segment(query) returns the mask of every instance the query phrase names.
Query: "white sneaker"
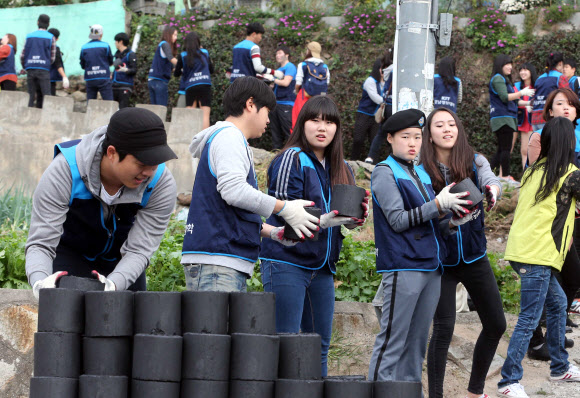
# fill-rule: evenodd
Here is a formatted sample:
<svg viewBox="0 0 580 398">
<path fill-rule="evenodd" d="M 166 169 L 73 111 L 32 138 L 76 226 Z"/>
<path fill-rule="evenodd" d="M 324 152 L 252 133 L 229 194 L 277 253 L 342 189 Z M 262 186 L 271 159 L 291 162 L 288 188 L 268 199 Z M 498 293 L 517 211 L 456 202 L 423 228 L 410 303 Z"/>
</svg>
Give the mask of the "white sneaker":
<svg viewBox="0 0 580 398">
<path fill-rule="evenodd" d="M 373 159 L 369 157 L 368 156 L 365 160 L 365 164 L 366 163 L 372 164 L 373 163 Z"/>
<path fill-rule="evenodd" d="M 572 365 L 570 365 L 568 371 L 562 375 L 558 376 L 550 376 L 550 380 L 555 381 L 575 382 L 579 382 L 580 380 L 580 371 L 576 366 Z"/>
<path fill-rule="evenodd" d="M 529 397 L 525 392 L 524 388 L 521 384 L 517 383 L 514 383 L 498 389 L 498 395 L 501 397 L 525 398 L 529 398 Z"/>
</svg>

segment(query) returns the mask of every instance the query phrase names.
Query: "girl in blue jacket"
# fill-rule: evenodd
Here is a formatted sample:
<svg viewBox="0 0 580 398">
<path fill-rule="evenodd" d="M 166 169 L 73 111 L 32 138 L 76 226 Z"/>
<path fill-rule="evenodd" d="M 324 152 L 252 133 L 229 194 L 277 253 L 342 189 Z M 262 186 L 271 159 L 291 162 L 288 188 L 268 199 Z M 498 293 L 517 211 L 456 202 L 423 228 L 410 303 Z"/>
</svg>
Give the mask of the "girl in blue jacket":
<svg viewBox="0 0 580 398">
<path fill-rule="evenodd" d="M 338 212 L 330 211 L 331 191 L 335 184 L 355 184 L 353 173 L 344 160 L 339 111 L 335 103 L 327 96 L 316 96 L 307 101 L 299 115 L 293 133 L 283 149 L 270 165 L 268 171 L 268 193 L 280 200 L 307 199 L 313 201 L 322 212 L 318 241 L 304 241 L 292 247 L 287 247 L 269 240 L 262 240 L 261 256 L 261 273 L 264 290 L 276 293 L 276 328 L 278 333 L 316 332 L 322 338 L 322 377 L 327 375 L 327 357 L 331 336 L 334 305 L 334 276 L 343 238 L 340 231 L 340 224 L 352 228 L 362 224 L 368 213 L 368 198 L 360 204 L 364 209 L 364 219 L 337 216 Z M 283 219 L 273 214 L 266 222 L 272 226 L 283 226 Z"/>
</svg>

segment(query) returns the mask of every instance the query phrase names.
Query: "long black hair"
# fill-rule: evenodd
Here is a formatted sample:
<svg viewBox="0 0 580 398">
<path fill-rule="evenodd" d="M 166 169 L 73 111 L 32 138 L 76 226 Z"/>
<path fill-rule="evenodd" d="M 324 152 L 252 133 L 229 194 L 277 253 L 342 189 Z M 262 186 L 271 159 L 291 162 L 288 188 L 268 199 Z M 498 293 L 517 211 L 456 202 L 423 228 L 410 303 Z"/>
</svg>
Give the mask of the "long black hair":
<svg viewBox="0 0 580 398">
<path fill-rule="evenodd" d="M 373 65 L 373 66 L 371 74 L 371 78 L 372 76 L 376 81 L 380 81 L 381 79 L 381 65 L 382 63 L 380 58 L 378 59 L 376 59 Z"/>
<path fill-rule="evenodd" d="M 306 137 L 304 126 L 306 122 L 317 118 L 334 123 L 337 127 L 334 138 L 325 150 L 325 157 L 330 164 L 330 172 L 331 186 L 338 184 L 349 184 L 354 185 L 354 179 L 347 166 L 344 160 L 343 147 L 343 140 L 341 131 L 340 114 L 337 106 L 333 100 L 327 96 L 314 96 L 305 103 L 298 116 L 294 129 L 287 142 L 280 152 L 277 157 L 281 156 L 288 148 L 298 147 L 303 151 L 311 151 L 310 145 Z M 296 164 L 298 167 L 298 156 L 296 156 Z"/>
<path fill-rule="evenodd" d="M 200 39 L 198 34 L 194 32 L 190 32 L 192 33 L 187 34 L 184 40 L 184 49 L 187 53 L 185 60 L 189 68 L 193 68 L 195 63 L 195 59 L 201 59 L 202 62 L 205 63 L 205 60 L 201 57 L 200 53 L 201 45 Z"/>
<path fill-rule="evenodd" d="M 446 88 L 453 87 L 457 87 L 458 83 L 455 79 L 455 61 L 453 57 L 446 56 L 440 60 L 438 68 L 438 73 L 441 77 Z"/>
<path fill-rule="evenodd" d="M 556 69 L 557 64 L 561 62 L 563 62 L 564 58 L 563 59 L 563 54 L 559 52 L 553 52 L 555 53 L 550 53 L 546 61 L 546 69 L 549 71 Z"/>
<path fill-rule="evenodd" d="M 541 182 L 537 192 L 536 191 L 534 205 L 544 200 L 554 191 L 558 188 L 559 181 L 568 170 L 571 164 L 574 164 L 575 154 L 575 146 L 576 140 L 574 130 L 574 126 L 571 121 L 563 117 L 557 117 L 548 121 L 542 130 L 541 137 L 541 150 L 538 159 L 524 175 L 522 185 L 526 184 L 534 173 L 539 172 L 543 172 Z M 540 161 L 545 158 L 545 162 Z"/>
<path fill-rule="evenodd" d="M 491 78 L 497 74 L 499 74 L 505 78 L 508 82 L 510 84 L 512 84 L 511 77 L 510 75 L 504 75 L 502 68 L 507 64 L 513 63 L 512 59 L 509 55 L 505 54 L 499 54 L 494 60 L 492 72 L 491 74 Z"/>
<path fill-rule="evenodd" d="M 531 85 L 532 88 L 535 87 L 535 83 L 538 77 L 536 69 L 534 65 L 528 62 L 526 62 L 520 66 L 519 71 L 523 69 L 530 71 Z M 520 79 L 523 83 L 525 82 L 524 81 Z"/>
</svg>

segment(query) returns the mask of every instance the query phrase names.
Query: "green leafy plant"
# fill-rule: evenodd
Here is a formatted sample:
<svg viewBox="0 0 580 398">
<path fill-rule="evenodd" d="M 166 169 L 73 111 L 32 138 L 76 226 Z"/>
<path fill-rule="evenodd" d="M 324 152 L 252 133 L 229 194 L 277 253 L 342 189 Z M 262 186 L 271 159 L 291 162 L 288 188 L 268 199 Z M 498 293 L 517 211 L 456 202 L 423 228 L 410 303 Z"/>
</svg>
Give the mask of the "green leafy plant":
<svg viewBox="0 0 580 398">
<path fill-rule="evenodd" d="M 14 228 L 10 225 L 4 224 L 0 229 L 0 288 L 25 289 L 29 289 L 25 269 L 25 247 L 28 230 L 24 229 Z"/>
<path fill-rule="evenodd" d="M 502 300 L 504 310 L 511 313 L 518 314 L 520 307 L 520 282 L 519 278 L 509 265 L 505 264 L 500 264 L 499 260 L 503 258 L 503 254 L 493 253 L 488 253 L 488 257 L 497 282 Z"/>
<path fill-rule="evenodd" d="M 524 42 L 524 39 L 516 34 L 513 27 L 506 23 L 507 13 L 493 8 L 487 8 L 472 15 L 465 30 L 465 35 L 472 40 L 475 48 L 481 50 L 490 50 L 499 53 L 508 53 Z"/>
<path fill-rule="evenodd" d="M 184 222 L 176 219 L 172 218 L 162 240 L 158 250 L 154 254 L 151 258 L 149 266 L 146 271 L 147 281 L 147 289 L 151 291 L 181 291 L 185 290 L 185 278 L 183 268 L 180 262 L 184 235 Z"/>
<path fill-rule="evenodd" d="M 545 9 L 543 28 L 548 28 L 554 24 L 559 23 L 565 22 L 569 22 L 570 17 L 576 12 L 575 6 L 565 5 L 557 5 L 555 4 Z"/>
</svg>

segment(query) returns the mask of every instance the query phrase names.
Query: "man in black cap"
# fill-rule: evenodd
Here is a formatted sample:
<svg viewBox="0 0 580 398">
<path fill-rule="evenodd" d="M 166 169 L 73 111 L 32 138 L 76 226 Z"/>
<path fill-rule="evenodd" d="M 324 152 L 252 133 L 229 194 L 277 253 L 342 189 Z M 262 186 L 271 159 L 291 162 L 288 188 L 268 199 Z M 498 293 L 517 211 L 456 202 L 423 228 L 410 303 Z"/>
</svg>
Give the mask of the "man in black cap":
<svg viewBox="0 0 580 398">
<path fill-rule="evenodd" d="M 151 256 L 157 249 L 168 224 L 175 203 L 176 185 L 173 176 L 163 162 L 178 158 L 167 144 L 167 137 L 162 120 L 152 112 L 141 108 L 125 108 L 115 113 L 107 126 L 101 127 L 81 139 L 55 145 L 55 157 L 42 176 L 33 196 L 33 205 L 30 229 L 26 249 L 26 272 L 36 298 L 41 288 L 53 288 L 60 277 L 67 274 L 82 277 L 95 277 L 105 284 L 105 290 L 146 290 L 145 271 Z"/>
</svg>

